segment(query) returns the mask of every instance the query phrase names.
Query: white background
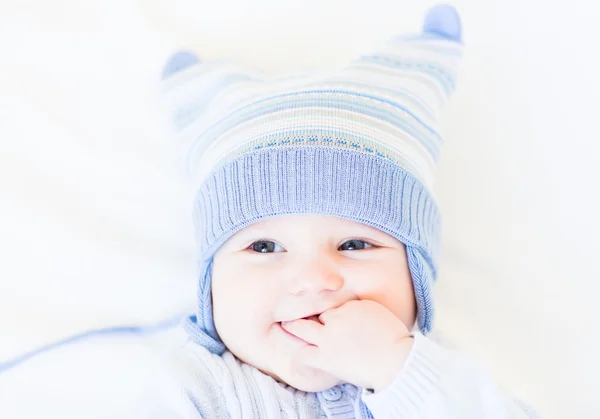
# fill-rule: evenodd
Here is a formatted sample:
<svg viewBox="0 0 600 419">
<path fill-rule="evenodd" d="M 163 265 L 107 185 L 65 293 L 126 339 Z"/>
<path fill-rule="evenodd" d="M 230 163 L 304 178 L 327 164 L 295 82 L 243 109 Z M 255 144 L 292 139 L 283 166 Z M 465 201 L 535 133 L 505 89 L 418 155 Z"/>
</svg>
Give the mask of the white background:
<svg viewBox="0 0 600 419">
<path fill-rule="evenodd" d="M 264 69 L 281 70 L 338 65 L 399 31 L 419 31 L 422 16 L 433 1 L 200 1 L 184 0 L 54 1 L 0 0 L 0 361 L 91 327 L 155 321 L 194 307 L 194 249 L 189 218 L 192 190 L 180 170 L 176 145 L 168 142 L 153 108 L 161 65 L 177 47 L 193 48 L 205 58 L 233 58 Z M 600 136 L 598 128 L 600 58 L 597 43 L 598 5 L 580 0 L 552 4 L 538 0 L 454 0 L 463 18 L 466 53 L 458 89 L 441 120 L 446 146 L 438 176 L 437 195 L 444 214 L 444 258 L 437 293 L 439 331 L 450 341 L 487 365 L 501 385 L 534 403 L 548 419 L 600 417 L 600 410 L 595 405 L 599 368 L 598 319 L 600 207 L 596 183 L 600 175 Z"/>
</svg>

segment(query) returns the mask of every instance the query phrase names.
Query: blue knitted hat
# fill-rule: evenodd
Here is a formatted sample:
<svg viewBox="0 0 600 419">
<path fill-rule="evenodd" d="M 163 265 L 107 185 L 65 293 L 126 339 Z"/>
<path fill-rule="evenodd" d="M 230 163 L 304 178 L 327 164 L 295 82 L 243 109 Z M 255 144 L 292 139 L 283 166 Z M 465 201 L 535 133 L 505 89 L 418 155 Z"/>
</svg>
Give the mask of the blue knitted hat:
<svg viewBox="0 0 600 419">
<path fill-rule="evenodd" d="M 243 69 L 226 62 L 202 62 L 192 53 L 179 52 L 168 61 L 163 74 L 165 98 L 171 110 L 177 137 L 187 148 L 187 169 L 198 189 L 194 207 L 195 234 L 199 248 L 198 312 L 186 322 L 187 329 L 198 343 L 217 354 L 225 350 L 213 323 L 211 295 L 212 258 L 222 244 L 238 231 L 255 222 L 283 214 L 324 214 L 357 221 L 382 230 L 405 244 L 416 297 L 419 327 L 424 334 L 431 329 L 433 316 L 431 286 L 436 277 L 440 240 L 440 216 L 432 195 L 432 184 L 442 142 L 436 127 L 440 110 L 455 88 L 456 73 L 462 50 L 460 19 L 454 8 L 442 4 L 430 10 L 425 19 L 422 34 L 392 37 L 379 48 L 351 61 L 345 68 L 336 71 L 273 77 Z"/>
</svg>

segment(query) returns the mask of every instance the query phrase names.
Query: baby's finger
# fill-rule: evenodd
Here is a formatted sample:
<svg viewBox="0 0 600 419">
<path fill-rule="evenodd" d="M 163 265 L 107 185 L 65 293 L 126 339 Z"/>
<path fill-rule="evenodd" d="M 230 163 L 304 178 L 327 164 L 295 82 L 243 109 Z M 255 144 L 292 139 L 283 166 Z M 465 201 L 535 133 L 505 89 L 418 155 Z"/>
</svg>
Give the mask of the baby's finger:
<svg viewBox="0 0 600 419">
<path fill-rule="evenodd" d="M 289 322 L 282 322 L 282 328 L 292 335 L 296 336 L 305 341 L 311 344 L 318 345 L 320 340 L 322 330 L 325 326 L 320 323 L 315 321 L 303 319 L 300 319 Z"/>
<path fill-rule="evenodd" d="M 351 300 L 338 307 L 334 307 L 324 312 L 319 315 L 319 320 L 324 324 L 337 317 L 347 317 L 350 315 L 355 314 L 357 310 L 362 311 L 366 305 L 371 302 L 367 300 Z"/>
<path fill-rule="evenodd" d="M 299 359 L 301 363 L 309 367 L 322 370 L 329 372 L 325 369 L 332 363 L 327 363 L 323 356 L 323 351 L 316 346 L 310 345 L 305 345 L 298 353 Z"/>
</svg>

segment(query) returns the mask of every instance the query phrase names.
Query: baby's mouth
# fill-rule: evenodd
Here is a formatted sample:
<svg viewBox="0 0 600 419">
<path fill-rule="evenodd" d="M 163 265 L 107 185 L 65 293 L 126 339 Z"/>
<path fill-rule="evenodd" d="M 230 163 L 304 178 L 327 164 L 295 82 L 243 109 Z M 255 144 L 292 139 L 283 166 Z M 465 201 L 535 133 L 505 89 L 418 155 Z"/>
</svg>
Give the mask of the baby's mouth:
<svg viewBox="0 0 600 419">
<path fill-rule="evenodd" d="M 318 323 L 322 323 L 321 322 L 319 319 L 319 314 L 315 314 L 317 315 L 311 315 L 306 317 L 300 318 L 294 319 L 296 320 L 286 321 L 281 322 L 283 321 L 276 322 L 281 326 L 283 326 L 284 323 L 289 323 L 300 320 L 306 320 L 313 321 Z"/>
<path fill-rule="evenodd" d="M 289 321 L 284 322 L 284 323 L 288 323 L 300 320 L 308 320 L 317 322 L 321 323 L 319 319 L 320 314 L 316 314 L 308 316 L 300 318 L 299 318 Z"/>
<path fill-rule="evenodd" d="M 319 315 L 313 315 L 301 318 L 290 321 L 277 322 L 279 328 L 286 334 L 290 337 L 298 341 L 311 346 L 311 343 L 305 340 L 291 332 L 286 328 L 286 323 L 291 323 L 295 322 L 299 320 L 304 320 L 313 321 L 321 324 L 319 319 Z"/>
<path fill-rule="evenodd" d="M 320 323 L 319 316 L 320 315 L 313 315 L 311 316 L 306 317 L 303 319 L 308 320 L 310 320 L 315 321 Z"/>
<path fill-rule="evenodd" d="M 312 315 L 300 318 L 296 318 L 295 320 L 283 321 L 276 322 L 281 326 L 282 328 L 285 323 L 291 323 L 300 320 L 307 320 L 316 322 L 322 324 L 322 323 L 319 318 L 320 314 L 316 314 Z"/>
</svg>

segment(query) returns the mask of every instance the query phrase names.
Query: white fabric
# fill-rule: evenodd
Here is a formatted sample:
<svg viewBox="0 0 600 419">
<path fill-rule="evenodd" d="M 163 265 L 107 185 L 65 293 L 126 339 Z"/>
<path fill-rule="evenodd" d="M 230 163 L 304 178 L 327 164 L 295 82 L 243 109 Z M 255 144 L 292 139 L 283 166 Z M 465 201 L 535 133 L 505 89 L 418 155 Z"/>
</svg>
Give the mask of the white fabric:
<svg viewBox="0 0 600 419">
<path fill-rule="evenodd" d="M 417 333 L 414 346 L 402 370 L 390 386 L 374 394 L 367 394 L 354 387 L 343 390 L 349 398 L 329 407 L 315 393 L 305 393 L 279 383 L 270 377 L 236 359 L 229 351 L 221 357 L 213 354 L 189 339 L 182 327 L 170 327 L 156 333 L 141 335 L 110 335 L 82 340 L 41 354 L 18 367 L 5 371 L 0 382 L 0 418 L 25 419 L 38 417 L 136 419 L 210 419 L 231 418 L 312 419 L 320 417 L 322 408 L 338 413 L 352 407 L 355 417 L 361 417 L 358 393 L 375 418 L 422 419 L 538 419 L 537 415 L 523 410 L 499 390 L 486 371 Z"/>
<path fill-rule="evenodd" d="M 61 346 L 53 350 L 42 353 L 17 367 L 6 371 L 0 377 L 0 418 L 29 419 L 44 417 L 68 419 L 84 418 L 94 419 L 181 419 L 174 409 L 181 408 L 181 388 L 169 364 L 169 356 L 181 341 L 181 328 L 170 328 L 159 333 L 143 335 L 119 334 L 98 336 Z"/>
</svg>

